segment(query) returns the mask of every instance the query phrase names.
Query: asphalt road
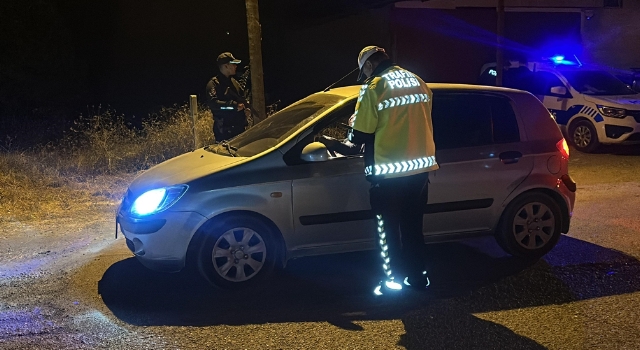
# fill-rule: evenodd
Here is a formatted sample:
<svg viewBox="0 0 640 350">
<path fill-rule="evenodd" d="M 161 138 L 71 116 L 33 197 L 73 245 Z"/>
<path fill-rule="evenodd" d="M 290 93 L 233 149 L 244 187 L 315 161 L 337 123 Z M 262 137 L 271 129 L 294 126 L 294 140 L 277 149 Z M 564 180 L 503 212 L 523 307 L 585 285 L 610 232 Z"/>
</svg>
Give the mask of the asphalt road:
<svg viewBox="0 0 640 350">
<path fill-rule="evenodd" d="M 541 260 L 529 266 L 503 254 L 492 238 L 429 246 L 433 263 L 429 272 L 432 284 L 427 293 L 411 293 L 395 299 L 376 299 L 372 295 L 379 259 L 375 251 L 294 260 L 260 291 L 221 293 L 190 273 L 168 274 L 155 273 L 142 267 L 126 248 L 123 239 L 114 240 L 111 218 L 59 235 L 53 243 L 46 232 L 25 231 L 21 238 L 2 241 L 0 280 L 0 349 L 320 349 L 640 349 L 640 233 L 640 182 L 636 175 L 640 165 L 640 152 L 635 148 L 607 148 L 599 154 L 590 155 L 572 152 L 571 172 L 578 183 L 578 194 L 570 234 L 562 237 L 557 247 Z"/>
</svg>

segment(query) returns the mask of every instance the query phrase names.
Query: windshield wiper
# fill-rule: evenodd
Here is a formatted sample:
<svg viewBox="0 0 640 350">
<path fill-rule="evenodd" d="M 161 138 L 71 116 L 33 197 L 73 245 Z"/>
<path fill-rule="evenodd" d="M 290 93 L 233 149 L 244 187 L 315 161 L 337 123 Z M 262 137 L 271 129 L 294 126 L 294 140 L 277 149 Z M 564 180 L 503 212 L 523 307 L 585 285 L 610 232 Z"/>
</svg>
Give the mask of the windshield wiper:
<svg viewBox="0 0 640 350">
<path fill-rule="evenodd" d="M 228 144 L 230 143 L 227 142 L 223 142 L 219 145 L 222 145 L 227 151 L 230 155 L 234 157 L 238 156 L 236 151 L 238 149 Z"/>
</svg>

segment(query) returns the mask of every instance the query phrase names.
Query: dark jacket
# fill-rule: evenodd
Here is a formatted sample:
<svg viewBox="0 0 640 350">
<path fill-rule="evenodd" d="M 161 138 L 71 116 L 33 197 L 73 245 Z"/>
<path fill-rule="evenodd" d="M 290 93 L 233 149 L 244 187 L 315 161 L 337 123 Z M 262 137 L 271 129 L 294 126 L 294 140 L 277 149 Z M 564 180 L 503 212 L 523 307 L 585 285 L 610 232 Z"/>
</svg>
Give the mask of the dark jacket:
<svg viewBox="0 0 640 350">
<path fill-rule="evenodd" d="M 211 78 L 206 87 L 206 101 L 216 121 L 221 121 L 224 126 L 241 126 L 246 125 L 246 119 L 244 111 L 237 111 L 238 103 L 243 103 L 244 92 L 242 88 L 235 78 L 226 76 L 221 73 Z"/>
</svg>

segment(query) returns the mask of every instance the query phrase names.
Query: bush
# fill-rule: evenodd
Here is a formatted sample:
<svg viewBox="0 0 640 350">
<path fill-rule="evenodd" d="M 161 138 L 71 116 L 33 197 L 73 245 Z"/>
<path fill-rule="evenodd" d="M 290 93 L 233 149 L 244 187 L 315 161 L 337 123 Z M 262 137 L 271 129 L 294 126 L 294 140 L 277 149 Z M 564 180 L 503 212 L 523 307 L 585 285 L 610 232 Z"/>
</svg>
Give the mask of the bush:
<svg viewBox="0 0 640 350">
<path fill-rule="evenodd" d="M 32 221 L 60 217 L 89 210 L 103 202 L 115 203 L 121 198 L 134 175 L 139 171 L 195 148 L 191 119 L 188 106 L 175 106 L 170 108 L 164 108 L 158 113 L 151 116 L 137 128 L 126 122 L 124 117 L 109 111 L 80 117 L 61 140 L 22 151 L 14 150 L 8 142 L 0 148 L 0 223 L 14 221 Z M 200 147 L 213 143 L 211 111 L 201 106 L 197 115 L 196 129 Z"/>
<path fill-rule="evenodd" d="M 74 126 L 60 142 L 49 144 L 39 150 L 44 159 L 48 159 L 51 166 L 64 173 L 89 174 L 110 174 L 143 170 L 163 161 L 189 151 L 195 149 L 191 118 L 188 105 L 164 108 L 144 121 L 139 129 L 126 122 L 124 117 L 116 115 L 110 111 L 94 114 L 87 117 L 83 116 L 76 120 Z M 207 108 L 200 107 L 196 119 L 196 130 L 200 147 L 213 142 L 211 113 Z"/>
</svg>

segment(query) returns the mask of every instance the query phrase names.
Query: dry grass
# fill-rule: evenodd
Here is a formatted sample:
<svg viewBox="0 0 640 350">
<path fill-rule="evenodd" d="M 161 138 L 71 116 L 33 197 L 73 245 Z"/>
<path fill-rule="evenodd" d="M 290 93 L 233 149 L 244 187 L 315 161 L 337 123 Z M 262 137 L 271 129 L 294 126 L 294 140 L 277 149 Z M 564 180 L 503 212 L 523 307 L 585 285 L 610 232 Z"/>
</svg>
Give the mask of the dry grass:
<svg viewBox="0 0 640 350">
<path fill-rule="evenodd" d="M 48 165 L 64 173 L 83 174 L 114 174 L 142 170 L 195 148 L 190 114 L 187 105 L 182 107 L 164 108 L 157 114 L 153 115 L 142 124 L 142 128 L 136 129 L 127 124 L 122 116 L 117 116 L 108 111 L 103 113 L 78 119 L 68 135 L 57 144 L 49 145 L 41 150 Z M 196 126 L 200 146 L 213 143 L 211 112 L 207 110 L 198 114 Z M 46 157 L 52 154 L 58 155 L 53 157 Z"/>
<path fill-rule="evenodd" d="M 36 157 L 23 153 L 16 154 L 3 154 L 0 158 L 0 223 L 11 221 L 28 221 L 52 219 L 80 206 L 85 206 L 91 199 L 87 193 L 74 190 L 72 182 L 62 176 L 53 169 L 40 165 Z"/>
<path fill-rule="evenodd" d="M 131 181 L 137 173 L 165 160 L 194 149 L 194 142 L 191 119 L 188 106 L 165 108 L 145 121 L 139 130 L 126 124 L 123 117 L 107 112 L 79 118 L 63 139 L 58 142 L 24 151 L 0 151 L 0 224 L 8 222 L 45 222 L 49 219 L 57 219 L 73 216 L 104 215 L 104 211 L 113 210 Z M 201 146 L 213 143 L 211 112 L 201 106 L 197 118 L 196 129 Z"/>
</svg>

